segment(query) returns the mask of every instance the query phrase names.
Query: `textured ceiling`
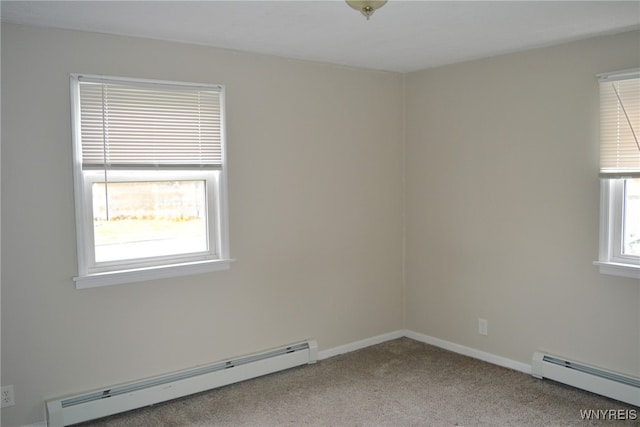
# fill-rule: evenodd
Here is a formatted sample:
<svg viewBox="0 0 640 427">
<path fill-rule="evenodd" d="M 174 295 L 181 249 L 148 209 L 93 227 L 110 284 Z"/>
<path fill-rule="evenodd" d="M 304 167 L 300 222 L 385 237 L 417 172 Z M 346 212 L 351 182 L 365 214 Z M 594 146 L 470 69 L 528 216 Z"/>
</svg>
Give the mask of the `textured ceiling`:
<svg viewBox="0 0 640 427">
<path fill-rule="evenodd" d="M 411 1 L 391 0 L 368 20 L 340 0 L 312 1 L 266 1 L 1 1 L 2 22 L 7 22 L 135 36 L 199 44 L 229 49 L 337 64 L 353 67 L 402 72 L 406 72 L 586 38 L 602 34 L 611 34 L 640 28 L 640 1 L 496 1 Z"/>
</svg>

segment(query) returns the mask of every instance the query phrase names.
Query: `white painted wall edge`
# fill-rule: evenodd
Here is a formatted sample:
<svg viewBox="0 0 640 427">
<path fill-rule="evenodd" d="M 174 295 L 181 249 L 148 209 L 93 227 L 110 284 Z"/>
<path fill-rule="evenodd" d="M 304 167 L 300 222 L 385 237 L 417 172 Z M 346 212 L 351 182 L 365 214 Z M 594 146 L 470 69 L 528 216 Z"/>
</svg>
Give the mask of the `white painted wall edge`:
<svg viewBox="0 0 640 427">
<path fill-rule="evenodd" d="M 506 358 L 441 339 L 408 330 L 398 330 L 354 342 L 318 352 L 318 360 L 324 360 L 342 354 L 348 353 L 378 344 L 400 338 L 405 337 L 477 359 L 496 365 L 522 372 L 527 374 L 531 374 L 531 365 Z M 47 427 L 46 421 L 27 425 L 21 427 Z"/>
</svg>

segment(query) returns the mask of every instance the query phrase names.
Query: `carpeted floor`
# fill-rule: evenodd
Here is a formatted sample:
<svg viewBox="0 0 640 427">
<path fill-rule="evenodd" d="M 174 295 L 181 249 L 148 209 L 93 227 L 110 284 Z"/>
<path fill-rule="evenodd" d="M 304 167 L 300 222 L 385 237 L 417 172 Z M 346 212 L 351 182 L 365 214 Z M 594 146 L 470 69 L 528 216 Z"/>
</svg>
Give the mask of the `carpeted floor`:
<svg viewBox="0 0 640 427">
<path fill-rule="evenodd" d="M 184 426 L 194 427 L 215 426 L 535 426 L 580 426 L 587 425 L 640 426 L 640 408 L 609 399 L 546 380 L 542 381 L 525 374 L 496 366 L 406 338 L 402 338 L 321 361 L 314 365 L 308 365 L 146 408 L 84 424 L 83 427 Z M 628 419 L 584 420 L 580 411 L 616 409 L 615 417 Z"/>
</svg>

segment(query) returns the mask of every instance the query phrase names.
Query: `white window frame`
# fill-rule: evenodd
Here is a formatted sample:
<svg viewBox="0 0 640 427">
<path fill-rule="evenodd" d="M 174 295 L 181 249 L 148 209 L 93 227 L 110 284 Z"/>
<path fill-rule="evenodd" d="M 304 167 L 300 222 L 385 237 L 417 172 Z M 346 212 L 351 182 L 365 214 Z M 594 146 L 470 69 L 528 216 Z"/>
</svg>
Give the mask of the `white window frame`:
<svg viewBox="0 0 640 427">
<path fill-rule="evenodd" d="M 227 197 L 224 122 L 224 87 L 219 85 L 207 85 L 163 81 L 71 74 L 71 99 L 74 181 L 78 265 L 78 276 L 73 278 L 78 289 L 120 284 L 206 273 L 228 269 L 230 264 Z M 222 166 L 215 169 L 174 168 L 145 170 L 127 169 L 108 170 L 108 182 L 195 180 L 205 180 L 208 251 L 202 252 L 107 262 L 96 262 L 94 240 L 92 183 L 105 181 L 105 173 L 103 169 L 83 168 L 79 92 L 79 82 L 83 76 L 116 82 L 121 81 L 145 84 L 171 85 L 176 86 L 211 87 L 220 90 L 222 115 Z"/>
<path fill-rule="evenodd" d="M 600 246 L 599 261 L 595 262 L 599 267 L 601 273 L 611 275 L 640 279 L 640 257 L 629 256 L 622 253 L 623 239 L 624 203 L 624 178 L 616 179 L 601 179 L 601 197 L 600 202 L 601 206 L 600 219 Z"/>
</svg>

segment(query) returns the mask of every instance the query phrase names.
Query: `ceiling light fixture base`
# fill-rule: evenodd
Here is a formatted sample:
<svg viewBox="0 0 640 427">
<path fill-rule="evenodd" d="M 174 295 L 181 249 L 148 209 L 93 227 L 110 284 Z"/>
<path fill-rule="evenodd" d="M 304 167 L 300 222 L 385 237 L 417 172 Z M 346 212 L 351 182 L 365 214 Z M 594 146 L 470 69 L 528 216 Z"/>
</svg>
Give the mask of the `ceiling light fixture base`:
<svg viewBox="0 0 640 427">
<path fill-rule="evenodd" d="M 346 0 L 347 4 L 354 9 L 359 11 L 369 20 L 371 15 L 378 9 L 388 2 L 386 0 Z"/>
</svg>

